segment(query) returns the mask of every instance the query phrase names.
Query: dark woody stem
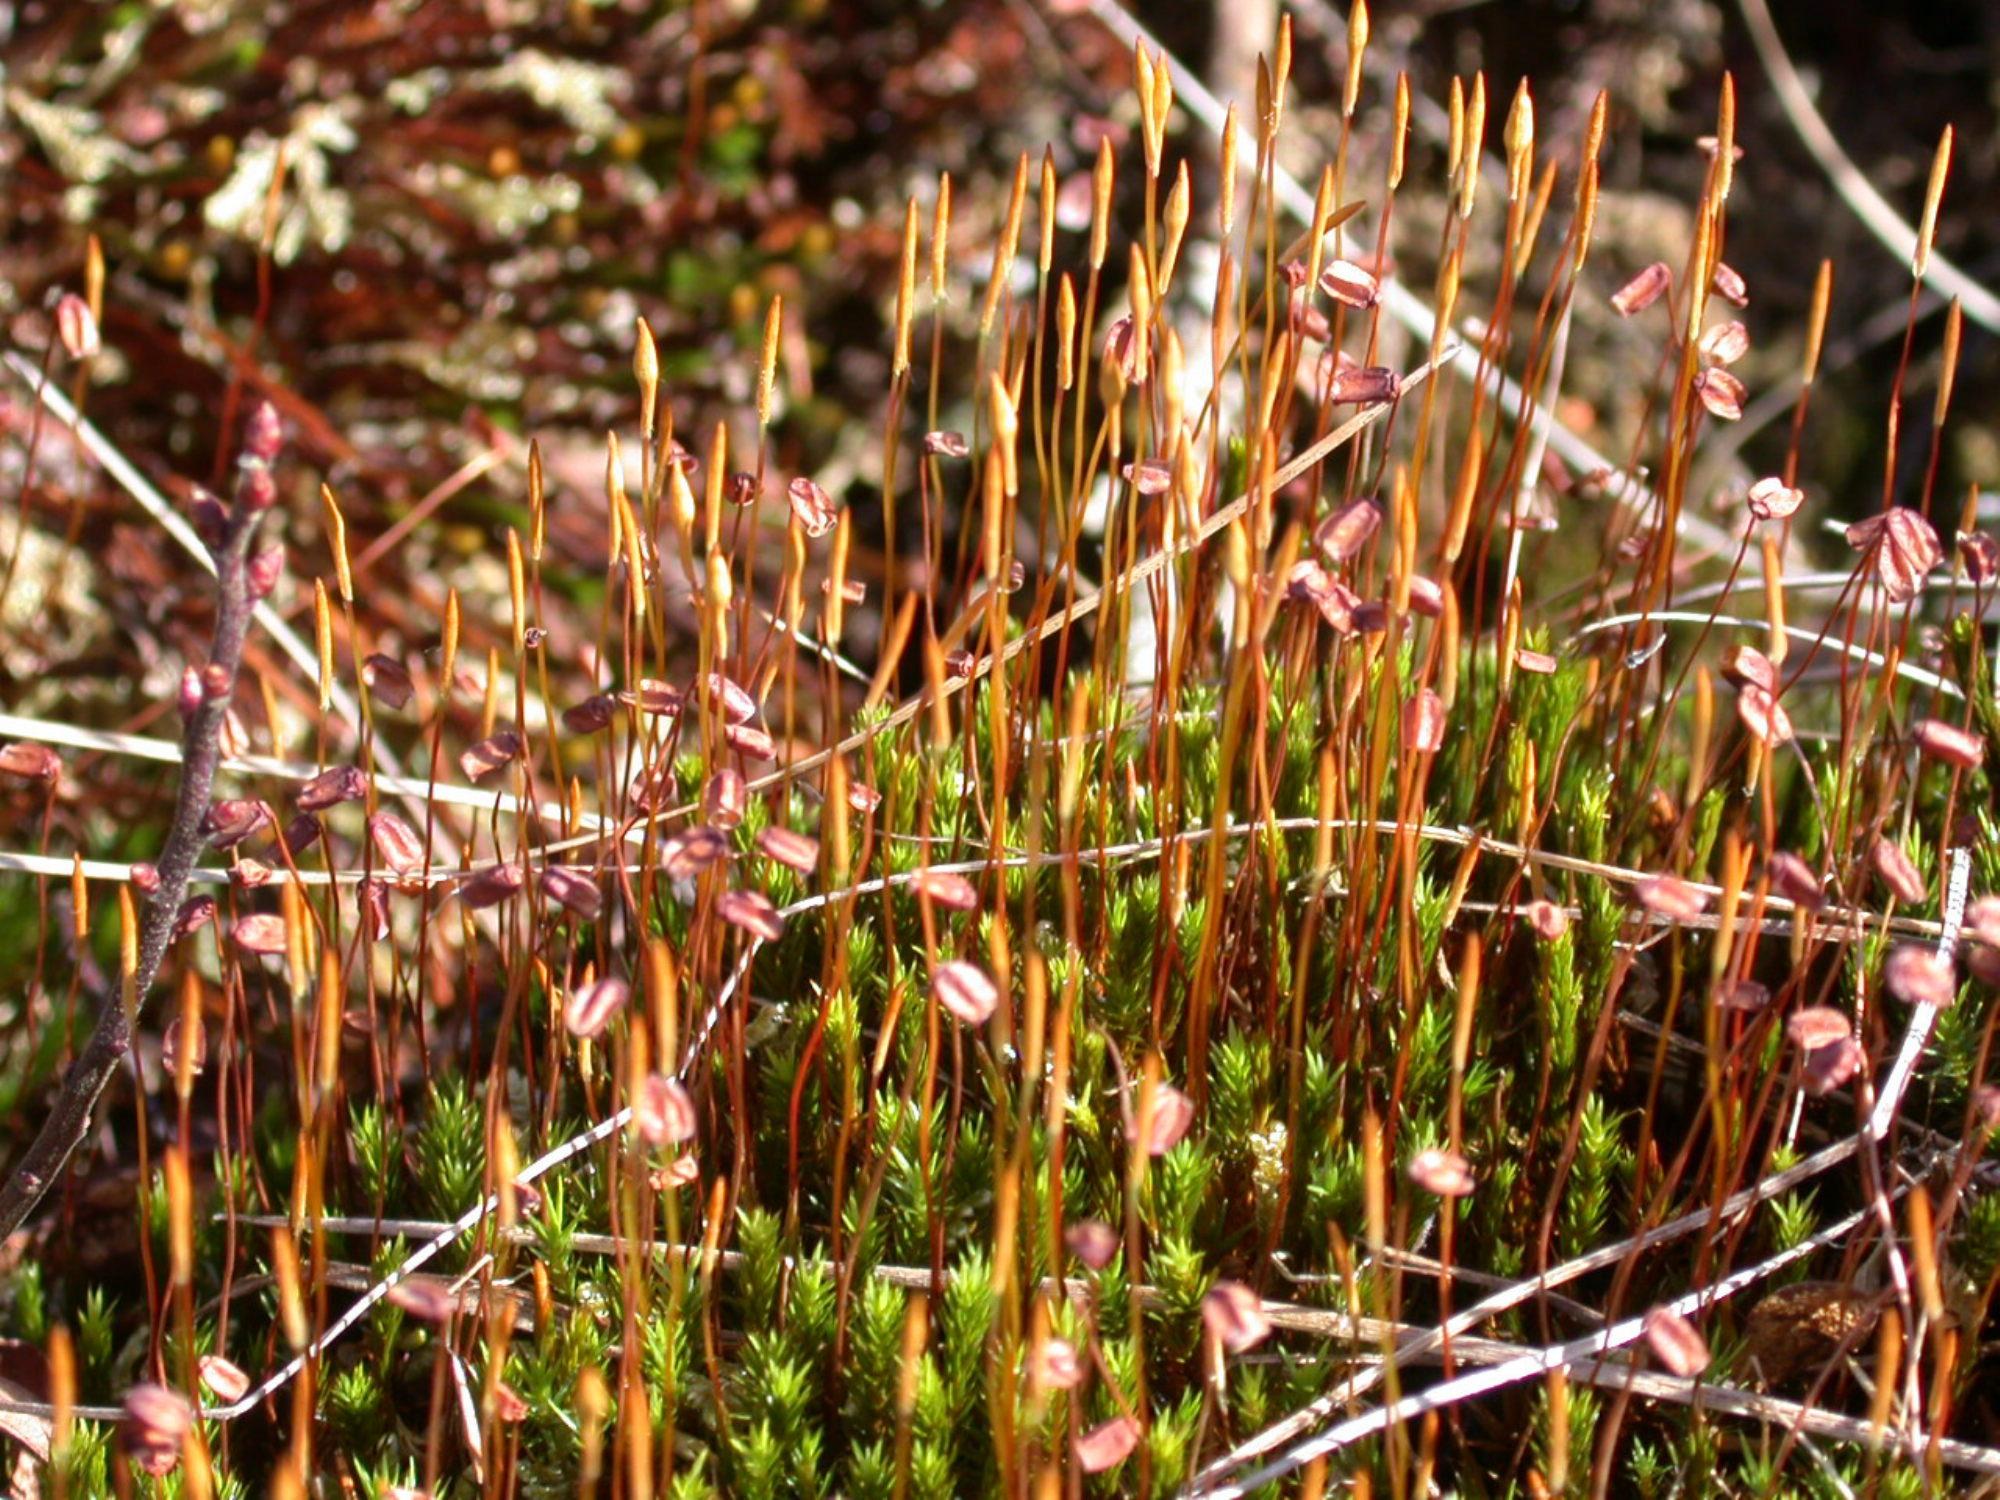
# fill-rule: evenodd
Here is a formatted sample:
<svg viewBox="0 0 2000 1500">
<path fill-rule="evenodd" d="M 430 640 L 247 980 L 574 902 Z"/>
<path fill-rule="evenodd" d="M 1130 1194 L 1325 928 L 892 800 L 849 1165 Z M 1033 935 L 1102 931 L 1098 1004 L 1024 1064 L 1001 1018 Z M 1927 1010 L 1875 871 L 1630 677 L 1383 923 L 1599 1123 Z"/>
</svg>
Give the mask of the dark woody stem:
<svg viewBox="0 0 2000 1500">
<path fill-rule="evenodd" d="M 228 688 L 206 693 L 185 726 L 182 744 L 182 774 L 172 824 L 156 864 L 159 882 L 142 915 L 136 966 L 127 994 L 108 998 L 85 1045 L 66 1075 L 47 1121 L 0 1189 L 0 1239 L 17 1229 L 58 1179 L 89 1129 L 96 1105 L 114 1070 L 130 1050 L 137 1009 L 143 1006 L 172 939 L 192 871 L 206 841 L 203 826 L 221 753 L 221 734 L 231 697 Z M 255 603 L 248 578 L 248 556 L 262 515 L 239 501 L 229 510 L 225 531 L 216 547 L 218 608 L 209 661 L 233 687 Z"/>
</svg>

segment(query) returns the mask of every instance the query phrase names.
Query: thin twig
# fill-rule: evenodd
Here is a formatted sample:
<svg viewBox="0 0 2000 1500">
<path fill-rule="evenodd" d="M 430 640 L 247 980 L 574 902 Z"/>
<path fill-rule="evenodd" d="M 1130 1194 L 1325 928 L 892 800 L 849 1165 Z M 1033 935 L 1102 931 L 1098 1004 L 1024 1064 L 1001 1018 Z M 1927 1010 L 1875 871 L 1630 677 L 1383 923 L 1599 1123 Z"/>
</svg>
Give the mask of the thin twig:
<svg viewBox="0 0 2000 1500">
<path fill-rule="evenodd" d="M 1601 1331 L 1561 1344 L 1540 1347 L 1495 1366 L 1463 1375 L 1348 1419 L 1296 1445 L 1242 1479 L 1210 1484 L 1198 1476 L 1188 1493 L 1215 1500 L 1237 1500 L 1315 1460 L 1371 1435 L 1485 1394 L 1560 1369 L 1583 1366 L 1612 1351 L 1635 1344 L 1645 1333 L 1646 1316 L 1625 1319 Z M 1681 1316 L 1704 1309 L 1764 1280 L 1791 1263 L 1844 1236 L 1868 1217 L 1867 1211 L 1858 1211 L 1770 1258 L 1661 1304 Z"/>
<path fill-rule="evenodd" d="M 1905 264 L 1914 261 L 1918 232 L 1883 198 L 1844 151 L 1812 101 L 1783 46 L 1764 0 L 1738 0 L 1740 11 L 1785 113 L 1805 146 L 1828 177 L 1838 195 L 1871 234 Z M 1960 302 L 1964 315 L 1990 332 L 2000 332 L 2000 299 L 1934 249 L 1929 256 L 1926 280 Z"/>
<path fill-rule="evenodd" d="M 117 1065 L 130 1050 L 133 1027 L 172 940 L 195 863 L 206 843 L 204 824 L 219 763 L 221 736 L 254 607 L 248 571 L 249 553 L 263 514 L 248 503 L 246 485 L 229 511 L 225 529 L 214 550 L 217 610 L 209 657 L 202 672 L 200 702 L 188 716 L 182 742 L 182 770 L 173 818 L 156 864 L 159 883 L 142 917 L 135 964 L 126 978 L 122 998 L 103 1005 L 87 1043 L 65 1077 L 45 1123 L 0 1190 L 0 1239 L 19 1227 L 59 1177 L 88 1131 L 95 1107 Z"/>
</svg>

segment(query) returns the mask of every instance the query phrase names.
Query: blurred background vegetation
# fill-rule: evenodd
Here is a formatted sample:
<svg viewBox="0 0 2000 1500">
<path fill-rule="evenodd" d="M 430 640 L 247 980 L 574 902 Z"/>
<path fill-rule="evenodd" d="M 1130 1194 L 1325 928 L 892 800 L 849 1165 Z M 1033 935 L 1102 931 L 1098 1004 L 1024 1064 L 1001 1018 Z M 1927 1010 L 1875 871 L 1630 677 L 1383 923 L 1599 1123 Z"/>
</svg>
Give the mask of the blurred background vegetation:
<svg viewBox="0 0 2000 1500">
<path fill-rule="evenodd" d="M 296 433 L 301 504 L 322 476 L 340 492 L 359 537 L 393 539 L 366 561 L 387 630 L 405 607 L 432 621 L 454 565 L 498 567 L 497 529 L 523 513 L 525 436 L 541 439 L 560 493 L 554 546 L 595 565 L 604 545 L 601 434 L 635 418 L 628 354 L 635 315 L 655 328 L 677 422 L 698 433 L 747 405 L 765 304 L 782 293 L 789 313 L 776 467 L 862 494 L 877 473 L 901 206 L 953 173 L 961 274 L 982 277 L 1016 155 L 1052 150 L 1081 220 L 1097 137 L 1131 133 L 1130 58 L 1079 0 L 698 0 L 131 0 L 0 4 L 0 305 L 10 346 L 36 359 L 49 342 L 51 296 L 82 285 L 88 234 L 103 244 L 105 353 L 92 372 L 89 414 L 156 478 L 217 480 L 229 444 L 218 436 L 255 395 L 275 399 Z M 1637 419 L 1647 331 L 1616 326 L 1601 297 L 1653 258 L 1681 261 L 1723 70 L 1738 79 L 1744 152 L 1726 254 L 1751 286 L 1750 389 L 1784 403 L 1820 258 L 1837 265 L 1811 472 L 1852 477 L 1832 509 L 1856 512 L 1879 497 L 1886 398 L 1899 351 L 1909 272 L 1845 208 L 1783 113 L 1735 0 L 1389 1 L 1375 7 L 1369 93 L 1378 106 L 1402 67 L 1433 117 L 1453 75 L 1484 69 L 1498 101 L 1529 78 L 1543 139 L 1573 148 L 1596 92 L 1613 97 L 1595 290 L 1567 373 L 1565 418 L 1615 454 Z M 1775 27 L 1840 143 L 1888 200 L 1914 220 L 1940 130 L 1958 132 L 1940 250 L 1978 279 L 2000 285 L 1995 202 L 2000 10 L 1979 0 L 1901 8 L 1779 0 Z M 105 482 L 70 487 L 59 467 L 24 498 L 31 528 L 134 527 L 129 543 L 100 554 L 126 587 L 8 609 L 0 691 L 91 691 L 108 605 L 170 614 L 186 576 Z M 1270 0 L 1140 6 L 1140 17 L 1226 97 L 1246 98 L 1277 10 Z M 1336 135 L 1345 21 L 1328 0 L 1299 0 L 1293 169 L 1310 185 Z M 1994 342 L 1969 323 L 1943 494 L 1996 469 Z M 1732 430 L 1751 472 L 1776 462 L 1788 423 Z M 1421 108 L 1412 134 L 1414 205 L 1441 150 Z M 1905 483 L 1919 484 L 1930 435 L 1927 413 L 1903 424 Z M 1175 140 L 1211 193 L 1213 141 L 1184 119 Z M 1414 285 L 1432 234 L 1407 207 L 1397 237 Z M 259 268 L 273 167 L 287 170 L 267 264 Z M 301 575 L 326 571 L 313 527 L 295 527 Z M 1942 328 L 1935 314 L 1918 327 L 1916 388 Z M 7 381 L 0 423 L 27 422 L 25 390 Z M 1386 111 L 1372 109 L 1359 149 L 1379 155 Z M 390 532 L 420 504 L 442 524 Z"/>
</svg>

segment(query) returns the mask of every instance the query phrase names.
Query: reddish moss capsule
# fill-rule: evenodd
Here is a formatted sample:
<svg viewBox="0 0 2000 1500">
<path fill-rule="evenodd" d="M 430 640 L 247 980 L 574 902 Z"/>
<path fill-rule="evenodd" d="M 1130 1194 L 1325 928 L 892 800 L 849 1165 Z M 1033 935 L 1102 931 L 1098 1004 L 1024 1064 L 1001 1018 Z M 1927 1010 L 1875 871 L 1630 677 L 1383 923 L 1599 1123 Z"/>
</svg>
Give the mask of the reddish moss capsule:
<svg viewBox="0 0 2000 1500">
<path fill-rule="evenodd" d="M 239 890 L 246 891 L 261 888 L 273 878 L 275 872 L 271 866 L 257 859 L 245 857 L 239 859 L 231 872 L 231 883 Z"/>
<path fill-rule="evenodd" d="M 1520 909 L 1521 914 L 1538 937 L 1546 941 L 1553 941 L 1560 938 L 1568 930 L 1571 920 L 1568 911 L 1562 906 L 1544 899 L 1535 899 L 1524 904 Z"/>
<path fill-rule="evenodd" d="M 679 689 L 660 679 L 641 678 L 636 688 L 622 695 L 624 701 L 638 708 L 642 714 L 655 717 L 677 717 L 682 713 L 685 705 L 684 696 Z"/>
<path fill-rule="evenodd" d="M 212 804 L 203 820 L 210 844 L 217 849 L 229 849 L 241 844 L 270 821 L 269 809 L 262 803 L 253 799 L 223 799 Z"/>
<path fill-rule="evenodd" d="M 98 324 L 86 300 L 73 293 L 65 293 L 58 302 L 55 315 L 58 339 L 65 353 L 70 359 L 80 361 L 95 357 L 102 349 Z"/>
<path fill-rule="evenodd" d="M 1320 524 L 1314 532 L 1314 541 L 1331 563 L 1345 562 L 1357 556 L 1379 529 L 1383 518 L 1381 503 L 1372 498 L 1361 498 L 1350 502 Z"/>
<path fill-rule="evenodd" d="M 1326 267 L 1319 279 L 1319 289 L 1334 301 L 1350 308 L 1365 309 L 1375 306 L 1380 296 L 1380 286 L 1377 278 L 1365 269 L 1347 260 L 1336 259 Z"/>
<path fill-rule="evenodd" d="M 1885 838 L 1877 838 L 1871 846 L 1870 862 L 1880 880 L 1896 899 L 1906 904 L 1917 904 L 1925 898 L 1926 890 L 1922 875 L 1908 855 L 1899 845 Z"/>
<path fill-rule="evenodd" d="M 375 814 L 368 819 L 368 830 L 372 844 L 387 869 L 400 876 L 409 876 L 421 871 L 427 862 L 424 842 L 412 827 L 397 814 L 384 811 Z"/>
<path fill-rule="evenodd" d="M 529 1404 L 505 1381 L 496 1381 L 494 1387 L 494 1398 L 493 1411 L 495 1419 L 503 1425 L 516 1425 L 526 1420 L 530 1412 Z"/>
<path fill-rule="evenodd" d="M 1116 1231 L 1102 1221 L 1092 1219 L 1079 1221 L 1068 1226 L 1064 1233 L 1064 1242 L 1070 1253 L 1091 1270 L 1101 1270 L 1118 1254 L 1121 1243 Z"/>
<path fill-rule="evenodd" d="M 1701 336 L 1698 349 L 1704 358 L 1721 365 L 1734 364 L 1748 352 L 1749 336 L 1746 326 L 1739 321 L 1733 320 L 1711 327 Z"/>
<path fill-rule="evenodd" d="M 717 860 L 728 857 L 731 845 L 719 829 L 697 823 L 693 828 L 687 828 L 660 844 L 660 866 L 669 880 L 692 880 Z"/>
<path fill-rule="evenodd" d="M 606 976 L 573 991 L 564 1007 L 564 1025 L 571 1035 L 580 1039 L 591 1039 L 601 1034 L 614 1016 L 626 1006 L 631 993 L 625 981 L 614 976 Z"/>
<path fill-rule="evenodd" d="M 1801 489 L 1787 485 L 1781 478 L 1765 477 L 1752 484 L 1746 496 L 1746 503 L 1753 516 L 1762 521 L 1782 520 L 1792 516 L 1803 503 L 1804 495 Z"/>
<path fill-rule="evenodd" d="M 1695 376 L 1694 389 L 1704 408 L 1717 418 L 1730 421 L 1740 420 L 1748 393 L 1742 381 L 1725 369 L 1714 367 L 1702 371 Z"/>
<path fill-rule="evenodd" d="M 1553 675 L 1558 667 L 1557 658 L 1551 654 L 1524 648 L 1517 648 L 1515 655 L 1515 666 L 1519 671 L 1533 675 Z"/>
<path fill-rule="evenodd" d="M 597 733 L 608 727 L 616 715 L 617 699 L 607 692 L 593 696 L 565 710 L 561 717 L 564 727 L 573 733 L 586 735 Z"/>
<path fill-rule="evenodd" d="M 1984 587 L 2000 575 L 2000 544 L 1983 532 L 1961 534 L 1958 540 L 1958 553 L 1967 578 L 1973 585 Z"/>
<path fill-rule="evenodd" d="M 295 796 L 295 805 L 301 812 L 318 812 L 349 802 L 364 800 L 367 794 L 368 783 L 366 775 L 355 766 L 337 766 L 322 772 L 305 782 Z"/>
<path fill-rule="evenodd" d="M 630 783 L 629 794 L 633 807 L 640 812 L 665 813 L 679 798 L 679 784 L 673 765 L 663 758 L 659 762 L 641 768 Z"/>
<path fill-rule="evenodd" d="M 525 872 L 518 864 L 502 863 L 477 871 L 459 884 L 458 890 L 460 898 L 467 907 L 475 910 L 487 908 L 512 899 L 523 890 L 526 879 Z"/>
<path fill-rule="evenodd" d="M 1109 325 L 1106 334 L 1103 357 L 1107 363 L 1115 365 L 1128 383 L 1133 379 L 1138 369 L 1131 316 L 1120 316 Z"/>
<path fill-rule="evenodd" d="M 756 838 L 756 846 L 766 857 L 801 874 L 809 874 L 818 864 L 820 848 L 818 839 L 775 825 L 760 830 Z"/>
<path fill-rule="evenodd" d="M 1468 1196 L 1477 1186 L 1469 1163 L 1461 1154 L 1443 1149 L 1433 1148 L 1418 1152 L 1411 1160 L 1406 1170 L 1410 1180 L 1425 1191 L 1441 1197 L 1458 1198 Z"/>
<path fill-rule="evenodd" d="M 747 723 L 756 717 L 759 707 L 749 691 L 722 673 L 710 671 L 702 680 L 704 694 L 711 707 L 719 709 L 729 724 Z"/>
<path fill-rule="evenodd" d="M 762 941 L 775 942 L 782 936 L 784 919 L 767 897 L 756 891 L 737 889 L 724 892 L 717 902 L 717 912 L 725 921 Z"/>
<path fill-rule="evenodd" d="M 459 1297 L 441 1280 L 434 1277 L 412 1276 L 394 1284 L 386 1294 L 386 1300 L 417 1320 L 437 1325 L 447 1324 L 459 1308 Z"/>
<path fill-rule="evenodd" d="M 1797 855 L 1783 850 L 1773 854 L 1767 864 L 1767 876 L 1773 891 L 1807 911 L 1818 911 L 1825 903 L 1823 888 L 1813 870 Z"/>
<path fill-rule="evenodd" d="M 132 1387 L 124 1398 L 120 1440 L 128 1455 L 156 1479 L 170 1473 L 179 1461 L 182 1446 L 193 1426 L 194 1412 L 191 1403 L 178 1392 L 149 1381 Z"/>
<path fill-rule="evenodd" d="M 1202 1316 L 1207 1329 L 1227 1353 L 1241 1354 L 1263 1342 L 1271 1333 L 1271 1325 L 1255 1292 L 1237 1281 L 1217 1281 L 1202 1301 Z"/>
<path fill-rule="evenodd" d="M 1401 393 L 1402 377 L 1394 370 L 1386 367 L 1372 366 L 1349 370 L 1336 370 L 1331 382 L 1328 399 L 1334 404 L 1376 404 L 1396 400 Z"/>
<path fill-rule="evenodd" d="M 1975 899 L 1967 906 L 1963 920 L 1965 933 L 1983 943 L 2000 949 L 2000 896 L 1988 894 Z"/>
<path fill-rule="evenodd" d="M 661 846 L 661 868 L 672 881 L 690 880 L 729 854 L 728 841 L 719 830 L 707 825 L 697 825 L 668 838 Z"/>
<path fill-rule="evenodd" d="M 240 1368 L 222 1356 L 210 1354 L 201 1357 L 197 1364 L 200 1378 L 210 1391 L 225 1403 L 235 1403 L 247 1393 L 250 1383 L 248 1375 Z"/>
<path fill-rule="evenodd" d="M 1630 318 L 1649 307 L 1668 291 L 1672 284 L 1672 269 L 1663 261 L 1656 261 L 1643 269 L 1614 293 L 1610 299 L 1612 307 L 1621 317 Z"/>
<path fill-rule="evenodd" d="M 1309 603 L 1316 608 L 1325 622 L 1342 636 L 1355 632 L 1355 613 L 1363 603 L 1352 590 L 1330 576 L 1318 562 L 1306 557 L 1295 563 L 1288 577 L 1287 596 Z"/>
<path fill-rule="evenodd" d="M 1149 1156 L 1165 1156 L 1184 1138 L 1193 1121 L 1194 1109 L 1191 1099 L 1173 1085 L 1162 1082 L 1154 1087 L 1150 1128 L 1146 1133 L 1145 1147 Z M 1139 1123 L 1136 1118 L 1127 1124 L 1127 1139 L 1137 1142 Z"/>
<path fill-rule="evenodd" d="M 1851 1023 L 1844 1013 L 1831 1007 L 1811 1006 L 1796 1011 L 1786 1020 L 1786 1036 L 1799 1051 L 1810 1053 L 1851 1035 Z"/>
<path fill-rule="evenodd" d="M 1444 588 L 1436 581 L 1423 575 L 1413 575 L 1409 581 L 1409 607 L 1413 613 L 1428 618 L 1441 618 L 1444 612 L 1445 598 Z"/>
<path fill-rule="evenodd" d="M 1860 1044 L 1851 1035 L 1807 1053 L 1804 1060 L 1804 1076 L 1807 1090 L 1816 1095 L 1825 1095 L 1844 1085 L 1859 1073 L 1866 1059 Z"/>
<path fill-rule="evenodd" d="M 600 885 L 589 873 L 573 867 L 556 865 L 544 868 L 539 877 L 539 885 L 544 895 L 567 911 L 586 921 L 594 920 L 601 914 L 603 899 Z"/>
<path fill-rule="evenodd" d="M 1075 1346 L 1065 1339 L 1052 1336 L 1041 1341 L 1033 1351 L 1029 1364 L 1031 1384 L 1043 1390 L 1069 1390 L 1081 1383 L 1084 1371 L 1083 1362 Z"/>
<path fill-rule="evenodd" d="M 2000 951 L 1983 943 L 1971 943 L 1965 949 L 1965 958 L 1968 971 L 1975 980 L 1990 987 L 2000 987 Z"/>
<path fill-rule="evenodd" d="M 916 872 L 910 883 L 912 891 L 939 906 L 962 912 L 970 912 L 979 909 L 979 899 L 976 888 L 962 875 L 955 872 L 926 868 Z"/>
<path fill-rule="evenodd" d="M 745 723 L 730 723 L 724 728 L 724 740 L 731 749 L 751 759 L 765 761 L 774 761 L 777 756 L 776 746 L 770 734 L 756 725 Z"/>
<path fill-rule="evenodd" d="M 1633 892 L 1641 905 L 1654 914 L 1678 922 L 1690 922 L 1706 910 L 1710 899 L 1708 894 L 1670 872 L 1645 877 L 1635 883 Z"/>
<path fill-rule="evenodd" d="M 1792 740 L 1794 732 L 1788 713 L 1779 700 L 1766 688 L 1750 684 L 1741 690 L 1737 703 L 1739 718 L 1752 736 L 1766 746 L 1775 748 Z"/>
<path fill-rule="evenodd" d="M 1950 1006 L 1956 999 L 1957 984 L 1954 966 L 1949 958 L 1928 946 L 1917 944 L 1903 944 L 1892 951 L 1885 965 L 1885 982 L 1891 994 L 1908 1005 Z"/>
<path fill-rule="evenodd" d="M 52 783 L 60 774 L 62 763 L 56 752 L 46 746 L 16 741 L 0 749 L 0 772 L 25 779 Z"/>
<path fill-rule="evenodd" d="M 1642 1326 L 1648 1346 L 1663 1367 L 1673 1374 L 1684 1379 L 1693 1378 L 1707 1368 L 1711 1358 L 1709 1349 L 1699 1332 L 1680 1314 L 1667 1307 L 1657 1307 L 1646 1313 Z"/>
<path fill-rule="evenodd" d="M 1933 526 L 1921 513 L 1907 507 L 1896 507 L 1847 527 L 1846 538 L 1854 550 L 1872 554 L 1875 569 L 1885 592 L 1893 602 L 1908 602 L 1921 590 L 1930 571 L 1942 560 L 1942 549 Z"/>
<path fill-rule="evenodd" d="M 361 675 L 364 683 L 375 698 L 394 710 L 400 710 L 406 706 L 413 695 L 414 687 L 409 673 L 399 661 L 377 652 L 364 659 Z"/>
<path fill-rule="evenodd" d="M 1741 687 L 1759 687 L 1767 693 L 1775 692 L 1777 685 L 1776 668 L 1768 656 L 1750 645 L 1738 645 L 1725 656 L 1722 665 L 1722 673 L 1726 679 Z"/>
<path fill-rule="evenodd" d="M 998 1004 L 998 990 L 992 978 L 976 965 L 962 960 L 950 960 L 938 964 L 932 971 L 932 991 L 941 1006 L 956 1019 L 967 1026 L 983 1025 L 991 1016 Z"/>
<path fill-rule="evenodd" d="M 1323 344 L 1330 339 L 1332 330 L 1330 321 L 1325 313 L 1316 306 L 1295 301 L 1289 306 L 1289 325 L 1293 333 L 1306 340 Z"/>
<path fill-rule="evenodd" d="M 633 1106 L 635 1124 L 642 1139 L 654 1146 L 683 1143 L 696 1135 L 697 1121 L 693 1101 L 681 1083 L 660 1073 L 652 1073 L 645 1081 Z"/>
<path fill-rule="evenodd" d="M 1984 738 L 1965 728 L 1937 719 L 1927 718 L 1919 721 L 1912 730 L 1912 739 L 1923 753 L 1954 767 L 1967 770 L 1975 768 L 1983 761 Z"/>
<path fill-rule="evenodd" d="M 819 538 L 832 530 L 837 520 L 837 512 L 833 499 L 825 489 L 809 477 L 801 476 L 791 481 L 788 492 L 792 511 L 808 537 Z"/>
<path fill-rule="evenodd" d="M 169 1078 L 178 1078 L 183 1040 L 183 1027 L 179 1015 L 166 1020 L 160 1036 L 160 1059 L 162 1072 Z M 207 1045 L 207 1032 L 204 1026 L 197 1024 L 193 1031 L 192 1056 L 188 1059 L 190 1076 L 200 1075 L 205 1069 Z"/>
<path fill-rule="evenodd" d="M 387 883 L 370 876 L 358 883 L 356 896 L 357 916 L 360 924 L 370 941 L 379 942 L 386 938 L 391 930 Z"/>
<path fill-rule="evenodd" d="M 213 920 L 217 911 L 217 904 L 213 898 L 204 894 L 186 899 L 178 912 L 172 934 L 172 939 L 177 940 L 193 933 Z"/>
<path fill-rule="evenodd" d="M 1079 1467 L 1085 1474 L 1105 1472 L 1121 1464 L 1135 1449 L 1141 1436 L 1141 1430 L 1137 1421 L 1129 1417 L 1120 1416 L 1093 1427 L 1076 1439 L 1075 1450 Z"/>
<path fill-rule="evenodd" d="M 523 749 L 522 737 L 514 730 L 503 730 L 474 743 L 461 753 L 459 762 L 462 770 L 468 779 L 476 782 L 519 757 Z"/>
<path fill-rule="evenodd" d="M 1447 715 L 1442 700 L 1435 691 L 1425 688 L 1405 703 L 1402 712 L 1402 734 L 1403 748 L 1407 753 L 1428 754 L 1437 752 L 1444 743 Z"/>
<path fill-rule="evenodd" d="M 1770 997 L 1768 987 L 1752 979 L 1742 978 L 1720 982 L 1715 990 L 1715 1002 L 1720 1009 L 1754 1014 L 1768 1006 Z"/>
<path fill-rule="evenodd" d="M 734 828 L 742 821 L 747 800 L 747 790 L 743 775 L 732 768 L 724 767 L 714 772 L 705 783 L 702 801 L 704 815 L 714 827 L 726 830 Z"/>
<path fill-rule="evenodd" d="M 237 920 L 231 929 L 231 938 L 235 946 L 247 953 L 268 956 L 284 954 L 286 947 L 286 926 L 282 917 L 268 914 L 246 915 Z"/>
<path fill-rule="evenodd" d="M 651 1175 L 649 1180 L 656 1191 L 666 1191 L 686 1187 L 698 1181 L 700 1172 L 699 1159 L 694 1152 L 685 1152 L 676 1156 L 663 1168 Z"/>
</svg>

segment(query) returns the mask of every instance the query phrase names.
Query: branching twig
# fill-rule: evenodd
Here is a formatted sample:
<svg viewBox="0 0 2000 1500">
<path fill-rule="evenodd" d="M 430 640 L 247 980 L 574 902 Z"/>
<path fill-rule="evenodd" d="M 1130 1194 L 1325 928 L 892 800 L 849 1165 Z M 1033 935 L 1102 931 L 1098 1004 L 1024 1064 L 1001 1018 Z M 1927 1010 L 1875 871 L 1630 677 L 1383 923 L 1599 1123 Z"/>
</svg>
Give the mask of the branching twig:
<svg viewBox="0 0 2000 1500">
<path fill-rule="evenodd" d="M 182 769 L 174 815 L 156 864 L 158 883 L 142 916 L 135 961 L 125 979 L 122 999 L 104 1006 L 82 1051 L 64 1079 L 50 1115 L 0 1191 L 0 1239 L 18 1228 L 61 1174 L 89 1129 L 95 1106 L 118 1063 L 130 1050 L 135 1020 L 173 938 L 192 871 L 205 843 L 204 824 L 221 755 L 221 735 L 257 598 L 250 575 L 250 551 L 265 510 L 274 498 L 267 466 L 279 449 L 278 415 L 266 404 L 252 416 L 243 480 L 212 549 L 216 579 L 217 612 L 208 663 L 188 680 L 198 683 L 195 702 L 182 704 L 187 716 L 182 742 Z"/>
<path fill-rule="evenodd" d="M 1632 1316 L 1594 1334 L 1564 1343 L 1530 1350 L 1502 1364 L 1447 1380 L 1426 1390 L 1347 1419 L 1302 1442 L 1241 1479 L 1204 1486 L 1199 1478 L 1189 1492 L 1219 1500 L 1231 1500 L 1251 1493 L 1311 1461 L 1389 1428 L 1557 1369 L 1585 1365 L 1607 1353 L 1636 1343 L 1644 1334 L 1646 1318 Z M 1851 1214 L 1783 1252 L 1662 1304 L 1673 1312 L 1684 1315 L 1708 1307 L 1758 1282 L 1823 1245 L 1835 1242 L 1866 1220 L 1866 1211 Z"/>
</svg>

